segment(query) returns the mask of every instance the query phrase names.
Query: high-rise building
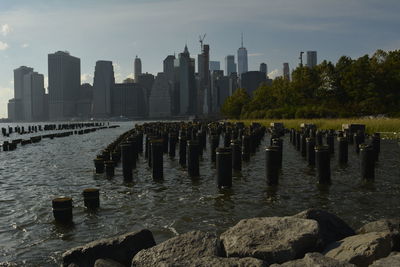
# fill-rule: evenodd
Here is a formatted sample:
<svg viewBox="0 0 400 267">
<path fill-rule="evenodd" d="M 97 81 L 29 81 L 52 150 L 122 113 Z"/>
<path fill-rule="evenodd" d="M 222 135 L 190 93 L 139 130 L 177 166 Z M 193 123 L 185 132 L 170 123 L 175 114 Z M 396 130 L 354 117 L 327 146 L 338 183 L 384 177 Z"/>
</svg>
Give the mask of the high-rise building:
<svg viewBox="0 0 400 267">
<path fill-rule="evenodd" d="M 113 110 L 112 112 L 113 116 L 119 117 L 122 116 L 132 118 L 143 118 L 146 112 L 145 101 L 144 88 L 140 84 L 134 83 L 122 83 L 120 84 L 115 84 L 114 87 L 112 97 L 112 106 Z"/>
<path fill-rule="evenodd" d="M 180 102 L 179 109 L 180 109 L 179 113 L 182 115 L 194 115 L 197 110 L 197 99 L 195 79 L 195 60 L 192 58 L 190 58 L 190 54 L 186 45 L 183 52 L 179 54 L 179 98 Z"/>
<path fill-rule="evenodd" d="M 115 82 L 113 66 L 111 61 L 102 61 L 104 60 L 96 62 L 94 77 L 93 86 L 93 106 L 92 115 L 97 118 L 105 118 L 111 116 L 112 112 L 112 101 L 111 97 Z"/>
<path fill-rule="evenodd" d="M 266 81 L 266 78 L 265 73 L 257 71 L 248 71 L 250 72 L 243 73 L 241 76 L 241 87 L 246 89 L 249 95 L 253 95 L 253 92 L 259 88 L 261 84 L 262 83 Z"/>
<path fill-rule="evenodd" d="M 307 62 L 306 66 L 310 68 L 311 68 L 317 65 L 317 51 L 307 51 Z"/>
<path fill-rule="evenodd" d="M 290 80 L 290 74 L 289 63 L 283 63 L 283 75 L 284 79 Z"/>
<path fill-rule="evenodd" d="M 210 61 L 209 66 L 210 73 L 211 72 L 215 70 L 220 70 L 220 62 L 218 61 Z"/>
<path fill-rule="evenodd" d="M 236 67 L 235 59 L 234 55 L 229 55 L 225 57 L 225 71 L 228 76 L 232 73 L 237 72 Z"/>
<path fill-rule="evenodd" d="M 44 97 L 45 93 L 44 84 L 44 76 L 36 72 L 31 72 L 24 75 L 23 82 L 23 93 L 22 104 L 23 108 L 24 116 L 23 115 L 25 121 L 40 121 L 44 120 L 45 116 L 44 111 Z"/>
<path fill-rule="evenodd" d="M 80 70 L 80 59 L 72 56 L 67 52 L 58 51 L 56 53 L 48 55 L 48 80 L 49 102 L 49 116 L 50 120 L 62 120 L 76 116 L 76 103 L 81 83 Z"/>
<path fill-rule="evenodd" d="M 248 70 L 248 59 L 247 50 L 243 45 L 243 33 L 242 35 L 241 42 L 241 46 L 238 50 L 238 74 L 240 78 L 241 76 L 241 74 L 247 72 Z"/>
<path fill-rule="evenodd" d="M 93 93 L 93 87 L 90 83 L 85 83 L 81 85 L 79 98 L 77 102 L 77 115 L 79 118 L 83 118 L 88 119 L 91 117 L 92 113 Z"/>
<path fill-rule="evenodd" d="M 141 60 L 136 54 L 136 57 L 134 61 L 134 77 L 136 81 L 138 78 L 142 73 L 142 67 Z"/>
<path fill-rule="evenodd" d="M 149 99 L 154 81 L 155 79 L 154 75 L 151 74 L 146 72 L 138 76 L 136 80 L 135 78 L 135 82 L 142 88 L 144 96 L 144 104 L 143 102 L 146 111 L 145 113 L 147 117 L 149 111 L 149 107 L 148 102 L 149 104 Z"/>
<path fill-rule="evenodd" d="M 24 66 L 22 66 L 14 70 L 14 98 L 9 100 L 8 107 L 8 118 L 13 121 L 20 121 L 24 120 L 23 100 L 24 84 L 24 76 L 29 73 L 33 72 L 33 68 L 28 67 Z"/>
<path fill-rule="evenodd" d="M 165 73 L 158 73 L 153 84 L 149 101 L 149 118 L 165 118 L 171 116 L 171 89 L 170 84 Z"/>
<path fill-rule="evenodd" d="M 209 58 L 209 52 L 210 48 L 209 45 L 205 44 L 203 45 L 202 46 L 202 54 L 198 54 L 198 74 L 197 99 L 197 109 L 194 114 L 199 114 L 203 113 L 203 108 L 204 102 L 209 102 L 207 98 L 211 98 L 210 89 L 210 72 L 209 67 L 210 63 Z M 209 112 L 208 108 L 207 110 L 207 114 Z"/>
<path fill-rule="evenodd" d="M 267 64 L 265 63 L 261 63 L 260 66 L 260 72 L 264 73 L 267 77 L 268 70 L 267 69 Z"/>
<path fill-rule="evenodd" d="M 28 67 L 24 66 L 22 66 L 14 70 L 14 98 L 17 99 L 22 99 L 23 97 L 23 85 L 24 75 L 29 74 L 27 73 L 33 72 L 33 68 Z"/>
<path fill-rule="evenodd" d="M 174 81 L 174 67 L 175 55 L 169 55 L 164 59 L 163 64 L 163 72 L 165 73 L 167 80 L 171 83 L 175 82 Z"/>
</svg>

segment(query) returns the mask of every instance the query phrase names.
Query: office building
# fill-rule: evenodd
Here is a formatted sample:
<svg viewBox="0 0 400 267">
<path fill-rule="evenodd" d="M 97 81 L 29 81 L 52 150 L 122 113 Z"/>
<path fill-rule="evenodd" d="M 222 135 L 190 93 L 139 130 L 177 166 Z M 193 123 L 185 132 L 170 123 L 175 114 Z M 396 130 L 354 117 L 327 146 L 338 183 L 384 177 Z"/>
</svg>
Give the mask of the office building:
<svg viewBox="0 0 400 267">
<path fill-rule="evenodd" d="M 175 82 L 174 81 L 174 63 L 175 59 L 176 59 L 174 55 L 169 55 L 164 59 L 163 64 L 163 72 L 165 73 L 167 80 L 171 83 Z"/>
<path fill-rule="evenodd" d="M 22 99 L 23 97 L 23 85 L 24 75 L 29 74 L 27 73 L 33 72 L 33 68 L 28 67 L 24 66 L 22 66 L 14 70 L 14 98 L 17 99 Z"/>
<path fill-rule="evenodd" d="M 267 64 L 265 63 L 261 63 L 260 66 L 260 72 L 264 73 L 266 76 L 267 77 L 268 70 L 267 69 Z"/>
<path fill-rule="evenodd" d="M 248 59 L 247 50 L 243 45 L 243 36 L 242 34 L 241 42 L 241 46 L 238 50 L 238 74 L 240 78 L 241 76 L 241 74 L 247 72 L 248 70 Z"/>
<path fill-rule="evenodd" d="M 197 87 L 196 85 L 197 91 L 197 102 L 196 107 L 197 105 L 197 111 L 196 109 L 195 114 L 202 114 L 204 110 L 203 111 L 204 102 L 208 102 L 206 98 L 210 98 L 211 97 L 210 90 L 210 71 L 209 67 L 210 63 L 209 58 L 209 52 L 210 48 L 209 45 L 205 44 L 203 45 L 202 46 L 202 54 L 198 54 L 198 72 Z M 208 112 L 208 107 L 207 109 L 207 114 Z"/>
<path fill-rule="evenodd" d="M 8 115 L 8 119 L 14 122 L 17 121 L 21 121 L 23 117 L 22 108 L 22 101 L 21 99 L 17 99 L 13 98 L 9 100 L 7 106 Z"/>
<path fill-rule="evenodd" d="M 213 71 L 211 74 L 211 99 L 209 103 L 207 103 L 210 108 L 210 113 L 214 113 L 214 114 L 219 112 L 220 107 L 219 102 L 220 104 L 219 98 L 220 92 L 220 85 L 221 85 L 219 81 L 221 79 L 224 77 L 223 72 L 222 70 L 216 70 L 218 71 Z"/>
<path fill-rule="evenodd" d="M 136 83 L 122 83 L 120 84 L 115 84 L 112 94 L 112 112 L 113 116 L 117 117 L 138 118 L 142 118 L 146 115 L 145 99 L 144 88 L 140 85 Z"/>
<path fill-rule="evenodd" d="M 283 63 L 283 75 L 284 79 L 290 80 L 290 74 L 289 63 Z"/>
<path fill-rule="evenodd" d="M 90 119 L 92 116 L 92 112 L 93 94 L 93 86 L 88 83 L 85 83 L 81 85 L 80 91 L 79 98 L 77 102 L 77 116 L 80 118 L 86 119 Z M 111 93 L 113 89 L 113 86 L 110 91 Z"/>
<path fill-rule="evenodd" d="M 262 83 L 266 81 L 266 78 L 265 73 L 258 71 L 248 71 L 250 72 L 243 73 L 241 76 L 241 87 L 246 89 L 248 94 L 252 96 L 254 91 L 259 88 Z"/>
<path fill-rule="evenodd" d="M 145 113 L 147 117 L 149 111 L 149 107 L 148 102 L 149 104 L 149 99 L 154 81 L 155 77 L 151 74 L 146 72 L 147 73 L 140 74 L 136 80 L 134 81 L 143 89 L 144 97 L 144 104 L 146 112 Z"/>
<path fill-rule="evenodd" d="M 112 102 L 111 97 L 115 82 L 113 66 L 111 61 L 102 61 L 104 60 L 96 62 L 94 77 L 93 86 L 93 108 L 92 113 L 93 117 L 98 118 L 106 118 L 111 116 L 112 110 L 111 106 Z"/>
<path fill-rule="evenodd" d="M 171 116 L 171 85 L 168 80 L 166 73 L 158 73 L 153 84 L 149 100 L 149 118 L 166 118 Z"/>
<path fill-rule="evenodd" d="M 48 81 L 49 103 L 49 116 L 50 120 L 62 120 L 71 118 L 76 116 L 76 103 L 81 83 L 80 76 L 80 59 L 72 56 L 67 52 L 58 51 L 58 52 L 48 55 Z"/>
<path fill-rule="evenodd" d="M 317 64 L 317 51 L 307 51 L 307 61 L 306 66 L 310 68 L 315 67 Z"/>
<path fill-rule="evenodd" d="M 190 58 L 190 54 L 186 45 L 183 52 L 179 54 L 179 99 L 180 103 L 179 108 L 179 115 L 194 115 L 197 110 L 197 99 L 195 79 L 195 60 L 192 58 Z"/>
<path fill-rule="evenodd" d="M 218 61 L 210 61 L 209 66 L 210 73 L 211 72 L 215 70 L 220 70 L 220 62 Z"/>
<path fill-rule="evenodd" d="M 45 117 L 44 110 L 44 97 L 45 93 L 44 84 L 44 76 L 36 72 L 31 72 L 24 75 L 23 80 L 23 98 L 22 96 L 23 115 L 24 121 L 43 121 Z"/>
<path fill-rule="evenodd" d="M 237 72 L 236 67 L 235 59 L 234 55 L 229 55 L 225 57 L 225 71 L 227 76 L 228 76 L 232 73 Z"/>
<path fill-rule="evenodd" d="M 136 54 L 136 57 L 134 61 L 134 77 L 136 81 L 138 78 L 142 73 L 142 67 L 141 60 Z"/>
</svg>

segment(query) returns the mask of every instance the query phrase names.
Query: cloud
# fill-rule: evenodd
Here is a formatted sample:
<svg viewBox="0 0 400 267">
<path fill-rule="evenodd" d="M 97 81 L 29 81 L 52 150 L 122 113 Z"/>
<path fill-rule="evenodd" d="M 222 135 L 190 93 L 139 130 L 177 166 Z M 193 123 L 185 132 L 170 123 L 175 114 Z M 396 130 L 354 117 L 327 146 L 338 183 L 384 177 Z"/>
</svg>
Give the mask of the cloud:
<svg viewBox="0 0 400 267">
<path fill-rule="evenodd" d="M 265 54 L 263 53 L 250 53 L 249 52 L 248 57 L 257 57 L 262 56 Z"/>
<path fill-rule="evenodd" d="M 21 45 L 21 48 L 25 48 L 29 47 L 29 44 L 27 43 L 25 43 Z"/>
<path fill-rule="evenodd" d="M 92 74 L 84 73 L 82 74 L 81 75 L 81 83 L 93 83 L 93 76 Z"/>
<path fill-rule="evenodd" d="M 0 32 L 3 36 L 7 36 L 12 30 L 10 26 L 7 24 L 3 24 L 2 26 L 1 24 Z"/>
<path fill-rule="evenodd" d="M 0 42 L 0 50 L 5 50 L 9 48 L 9 45 L 8 44 L 1 41 Z"/>
<path fill-rule="evenodd" d="M 272 71 L 268 73 L 268 77 L 271 79 L 273 79 L 277 77 L 282 76 L 282 72 L 280 70 L 276 69 L 272 70 Z"/>
</svg>

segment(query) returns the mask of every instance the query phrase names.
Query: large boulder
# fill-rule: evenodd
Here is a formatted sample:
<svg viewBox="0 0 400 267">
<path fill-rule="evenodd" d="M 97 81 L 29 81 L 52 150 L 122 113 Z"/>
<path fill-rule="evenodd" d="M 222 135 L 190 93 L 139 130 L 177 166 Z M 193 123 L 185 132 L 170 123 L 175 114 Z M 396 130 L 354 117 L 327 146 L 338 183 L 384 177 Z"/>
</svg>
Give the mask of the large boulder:
<svg viewBox="0 0 400 267">
<path fill-rule="evenodd" d="M 319 230 L 318 223 L 314 220 L 303 219 L 291 217 L 267 217 L 263 218 L 255 218 L 242 220 L 237 224 L 221 234 L 220 238 L 222 241 L 227 257 L 253 257 L 261 259 L 269 263 L 279 263 L 303 257 L 305 253 L 315 251 L 319 234 Z"/>
<path fill-rule="evenodd" d="M 329 245 L 324 253 L 328 257 L 336 259 L 340 261 L 346 261 L 354 264 L 358 266 L 367 266 L 376 260 L 385 257 L 390 254 L 391 250 L 391 245 L 392 241 L 389 233 L 381 232 L 373 232 L 369 233 L 347 237 L 341 241 L 337 241 Z"/>
<path fill-rule="evenodd" d="M 296 218 L 312 219 L 317 221 L 319 225 L 320 229 L 320 236 L 319 247 L 322 251 L 324 247 L 332 242 L 340 240 L 349 236 L 355 235 L 355 231 L 339 217 L 333 214 L 323 210 L 315 209 L 309 209 L 292 216 Z"/>
<path fill-rule="evenodd" d="M 226 267 L 264 267 L 268 266 L 267 263 L 259 259 L 249 257 L 243 258 L 238 258 L 232 257 L 234 258 L 212 257 L 204 257 L 202 258 L 196 259 L 194 260 L 189 264 L 186 266 L 193 267 L 207 267 L 211 266 Z"/>
<path fill-rule="evenodd" d="M 269 266 L 272 267 L 316 267 L 314 266 L 323 267 L 355 267 L 355 265 L 350 263 L 345 262 L 341 262 L 335 259 L 330 258 L 323 255 L 319 253 L 307 253 L 303 259 L 301 259 L 290 261 L 280 264 L 274 264 Z"/>
<path fill-rule="evenodd" d="M 124 265 L 129 266 L 134 255 L 143 249 L 149 248 L 155 245 L 155 242 L 152 233 L 148 230 L 144 229 L 144 230 L 129 233 L 115 237 L 94 241 L 85 245 L 71 249 L 63 254 L 63 266 L 67 266 L 72 263 L 73 263 L 81 267 L 86 266 L 94 266 L 96 259 L 105 258 L 114 260 Z"/>
<path fill-rule="evenodd" d="M 396 266 L 400 266 L 400 253 L 398 252 L 392 252 L 388 257 L 382 258 L 378 260 L 373 262 L 370 266 L 371 267 L 385 267 Z"/>
<path fill-rule="evenodd" d="M 391 236 L 393 243 L 393 245 L 392 250 L 396 251 L 400 251 L 400 218 L 397 218 L 393 219 L 383 219 L 376 221 L 371 222 L 366 224 L 357 230 L 357 233 L 362 234 L 372 232 L 388 232 L 392 235 Z"/>
<path fill-rule="evenodd" d="M 97 259 L 95 262 L 94 267 L 125 267 L 125 266 L 118 262 L 111 259 Z"/>
<path fill-rule="evenodd" d="M 172 265 L 177 266 L 186 266 L 193 261 L 205 257 L 215 257 L 221 255 L 220 244 L 219 240 L 214 234 L 197 231 L 193 231 L 175 237 L 165 241 L 151 248 L 143 250 L 136 254 L 132 261 L 132 266 L 168 266 Z"/>
</svg>

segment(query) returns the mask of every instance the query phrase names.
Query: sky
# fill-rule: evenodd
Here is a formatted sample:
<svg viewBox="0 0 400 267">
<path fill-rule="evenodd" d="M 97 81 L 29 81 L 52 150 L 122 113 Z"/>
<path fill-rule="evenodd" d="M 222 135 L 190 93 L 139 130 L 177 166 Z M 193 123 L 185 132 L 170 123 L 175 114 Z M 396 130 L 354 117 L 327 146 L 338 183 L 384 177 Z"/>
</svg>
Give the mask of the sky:
<svg viewBox="0 0 400 267">
<path fill-rule="evenodd" d="M 0 118 L 7 117 L 7 102 L 13 95 L 13 70 L 23 65 L 31 67 L 45 76 L 45 86 L 47 86 L 47 54 L 62 50 L 81 59 L 81 82 L 93 82 L 94 67 L 97 60 L 113 60 L 116 81 L 120 82 L 128 77 L 133 77 L 133 61 L 137 54 L 141 59 L 143 72 L 155 74 L 162 71 L 162 63 L 167 55 L 182 52 L 186 43 L 192 57 L 196 58 L 200 51 L 199 35 L 207 34 L 203 43 L 210 45 L 210 60 L 220 61 L 224 70 L 224 56 L 234 54 L 236 60 L 242 32 L 249 57 L 249 70 L 258 70 L 260 63 L 265 62 L 268 66 L 268 73 L 271 78 L 282 74 L 282 64 L 288 61 L 291 69 L 299 65 L 299 51 L 315 50 L 318 54 L 318 63 L 324 60 L 335 62 L 343 55 L 355 58 L 368 54 L 372 55 L 377 49 L 395 50 L 400 48 L 400 0 L 197 0 L 0 0 Z"/>
</svg>

